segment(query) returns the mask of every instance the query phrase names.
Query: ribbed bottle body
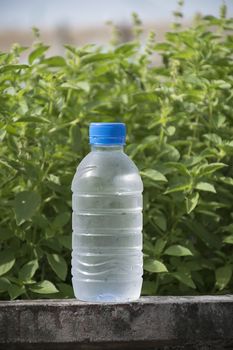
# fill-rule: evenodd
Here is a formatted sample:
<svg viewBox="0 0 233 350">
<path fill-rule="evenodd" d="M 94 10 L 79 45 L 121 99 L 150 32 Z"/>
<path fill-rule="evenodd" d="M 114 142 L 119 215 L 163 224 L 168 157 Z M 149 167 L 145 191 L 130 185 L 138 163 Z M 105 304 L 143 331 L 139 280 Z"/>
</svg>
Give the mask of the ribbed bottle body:
<svg viewBox="0 0 233 350">
<path fill-rule="evenodd" d="M 101 148 L 91 152 L 78 166 L 72 185 L 72 206 L 73 210 L 72 223 L 72 281 L 75 295 L 79 300 L 120 302 L 138 299 L 141 291 L 143 270 L 142 255 L 142 194 L 143 186 L 137 169 L 133 162 L 125 155 L 121 149 L 115 148 L 107 150 Z"/>
</svg>

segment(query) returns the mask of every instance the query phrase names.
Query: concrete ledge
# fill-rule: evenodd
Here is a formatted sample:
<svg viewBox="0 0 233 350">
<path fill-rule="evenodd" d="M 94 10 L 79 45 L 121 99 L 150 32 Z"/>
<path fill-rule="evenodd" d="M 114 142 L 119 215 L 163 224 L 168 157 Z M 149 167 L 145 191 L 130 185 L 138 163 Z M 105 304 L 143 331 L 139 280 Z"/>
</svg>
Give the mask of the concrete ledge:
<svg viewBox="0 0 233 350">
<path fill-rule="evenodd" d="M 233 349 L 233 295 L 221 296 L 179 297 L 143 297 L 137 302 L 117 304 L 106 303 L 102 304 L 81 302 L 76 300 L 43 300 L 21 301 L 0 301 L 0 350 L 15 349 L 41 349 L 45 350 L 56 349 L 82 350 L 99 349 L 127 349 L 160 350 L 164 349 L 213 350 Z"/>
</svg>

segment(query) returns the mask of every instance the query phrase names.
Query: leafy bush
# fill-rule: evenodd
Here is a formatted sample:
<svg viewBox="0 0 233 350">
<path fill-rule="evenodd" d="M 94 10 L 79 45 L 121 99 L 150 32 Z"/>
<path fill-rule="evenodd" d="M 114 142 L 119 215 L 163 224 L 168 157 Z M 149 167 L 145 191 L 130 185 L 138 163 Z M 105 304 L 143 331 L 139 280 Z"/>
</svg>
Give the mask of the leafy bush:
<svg viewBox="0 0 233 350">
<path fill-rule="evenodd" d="M 58 56 L 46 57 L 48 47 L 36 40 L 28 56 L 28 64 L 19 64 L 19 58 L 24 48 L 16 45 L 9 53 L 0 53 L 0 67 L 0 180 L 1 195 L 0 202 L 0 298 L 72 297 L 70 273 L 71 222 L 71 198 L 70 185 L 77 163 L 88 153 L 88 126 L 91 121 L 123 121 L 127 124 L 128 134 L 126 151 L 134 160 L 140 169 L 144 180 L 144 249 L 145 257 L 144 294 L 183 294 L 228 293 L 233 292 L 233 213 L 232 209 L 233 199 L 233 55 L 233 19 L 226 19 L 224 6 L 220 18 L 211 17 L 197 18 L 192 27 L 185 29 L 176 23 L 175 28 L 166 34 L 166 41 L 158 44 L 151 33 L 146 45 L 141 45 L 138 37 L 132 42 L 110 47 L 106 50 L 90 45 L 79 48 L 66 45 L 65 58 Z M 161 55 L 162 63 L 157 65 L 152 64 L 156 53 Z M 136 34 L 140 35 L 140 24 L 136 17 Z"/>
</svg>

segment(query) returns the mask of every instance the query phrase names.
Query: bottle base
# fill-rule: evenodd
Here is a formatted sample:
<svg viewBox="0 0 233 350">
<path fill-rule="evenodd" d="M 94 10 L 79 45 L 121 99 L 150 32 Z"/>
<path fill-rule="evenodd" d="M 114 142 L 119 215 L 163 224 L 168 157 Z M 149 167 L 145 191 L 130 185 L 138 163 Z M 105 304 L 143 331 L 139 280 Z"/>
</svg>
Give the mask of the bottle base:
<svg viewBox="0 0 233 350">
<path fill-rule="evenodd" d="M 113 303 L 130 302 L 139 299 L 142 285 L 142 278 L 137 281 L 126 282 L 96 281 L 83 281 L 77 280 L 73 278 L 72 280 L 75 297 L 79 300 L 83 301 L 104 303 L 103 302 Z"/>
</svg>

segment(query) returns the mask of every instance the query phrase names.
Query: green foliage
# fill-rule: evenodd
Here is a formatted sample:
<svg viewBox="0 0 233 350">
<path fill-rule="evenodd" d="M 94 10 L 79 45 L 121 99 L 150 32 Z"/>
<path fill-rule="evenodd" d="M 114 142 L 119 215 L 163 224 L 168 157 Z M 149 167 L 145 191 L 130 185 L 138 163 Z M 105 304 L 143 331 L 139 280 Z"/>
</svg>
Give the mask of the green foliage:
<svg viewBox="0 0 233 350">
<path fill-rule="evenodd" d="M 60 256 L 57 254 L 47 254 L 48 262 L 52 269 L 61 280 L 65 280 L 67 275 L 67 264 L 65 260 L 62 256 Z"/>
<path fill-rule="evenodd" d="M 145 261 L 144 266 L 145 271 L 160 273 L 162 272 L 166 272 L 168 271 L 165 265 L 159 261 L 157 260 L 151 260 L 153 259 Z"/>
<path fill-rule="evenodd" d="M 186 256 L 193 255 L 189 249 L 180 245 L 171 245 L 173 246 L 169 246 L 164 252 L 165 255 L 176 256 Z"/>
<path fill-rule="evenodd" d="M 31 280 L 35 273 L 38 268 L 39 268 L 38 262 L 35 258 L 35 260 L 30 261 L 23 266 L 19 271 L 18 275 L 20 280 L 25 281 Z"/>
<path fill-rule="evenodd" d="M 182 29 L 181 22 L 182 14 L 180 9 L 176 12 L 174 29 L 166 34 L 165 42 L 157 43 L 152 32 L 145 47 L 139 43 L 142 27 L 139 18 L 134 14 L 136 41 L 104 49 L 90 45 L 78 48 L 67 45 L 65 57 L 55 56 L 49 57 L 47 53 L 48 47 L 38 41 L 38 31 L 34 29 L 37 40 L 29 51 L 27 64 L 19 64 L 19 56 L 26 49 L 16 45 L 7 53 L 0 53 L 0 291 L 0 298 L 72 297 L 70 269 L 71 229 L 71 197 L 70 186 L 77 164 L 88 152 L 88 126 L 91 121 L 125 121 L 128 131 L 126 151 L 139 167 L 144 181 L 144 245 L 145 267 L 143 294 L 175 294 L 233 293 L 233 213 L 232 209 L 233 197 L 233 55 L 233 19 L 226 18 L 226 9 L 222 8 L 220 18 L 209 16 L 197 19 L 191 28 Z M 155 66 L 152 60 L 160 54 L 162 62 Z"/>
<path fill-rule="evenodd" d="M 32 217 L 40 203 L 40 197 L 38 193 L 30 191 L 23 191 L 16 194 L 15 197 L 14 201 L 13 206 L 15 213 L 16 219 L 19 224 L 23 221 L 30 219 Z"/>
<path fill-rule="evenodd" d="M 42 280 L 44 281 L 34 284 L 29 288 L 32 292 L 40 294 L 50 294 L 57 293 L 58 291 L 54 284 L 47 280 Z"/>
</svg>

